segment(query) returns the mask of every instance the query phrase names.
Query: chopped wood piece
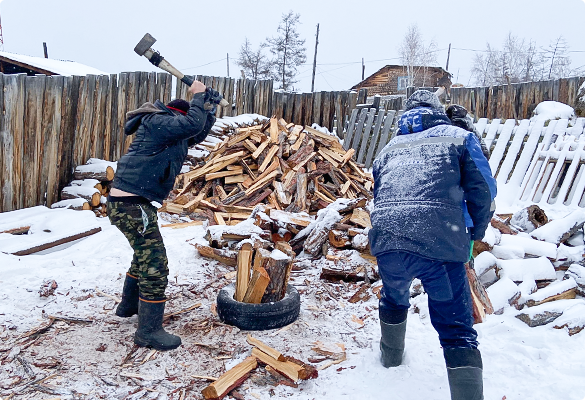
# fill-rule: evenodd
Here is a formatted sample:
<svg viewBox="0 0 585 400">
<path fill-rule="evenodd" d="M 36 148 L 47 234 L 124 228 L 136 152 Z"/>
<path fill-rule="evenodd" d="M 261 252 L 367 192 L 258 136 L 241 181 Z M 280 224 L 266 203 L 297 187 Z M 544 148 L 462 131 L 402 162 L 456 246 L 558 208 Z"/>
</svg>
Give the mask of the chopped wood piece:
<svg viewBox="0 0 585 400">
<path fill-rule="evenodd" d="M 250 356 L 243 361 L 232 368 L 222 375 L 214 382 L 204 389 L 202 391 L 204 398 L 208 400 L 219 400 L 223 398 L 233 389 L 239 386 L 247 377 L 250 371 L 254 370 L 257 366 L 257 357 L 253 356 Z"/>
<path fill-rule="evenodd" d="M 364 228 L 372 228 L 370 217 L 368 212 L 362 209 L 354 209 L 353 212 L 352 216 L 350 220 L 351 222 Z"/>
<path fill-rule="evenodd" d="M 261 155 L 264 150 L 269 144 L 270 142 L 268 141 L 266 141 L 262 143 L 252 155 L 253 158 L 256 159 Z"/>
<path fill-rule="evenodd" d="M 493 314 L 494 310 L 488 295 L 483 286 L 479 281 L 474 270 L 470 268 L 468 264 L 465 265 L 471 291 L 473 303 L 473 312 L 475 323 L 482 323 L 486 314 Z"/>
<path fill-rule="evenodd" d="M 102 197 L 101 192 L 97 189 L 93 187 L 89 186 L 69 186 L 64 188 L 61 193 L 61 198 L 65 200 L 72 199 L 81 198 L 85 200 L 93 207 L 99 206 Z"/>
<path fill-rule="evenodd" d="M 274 145 L 269 149 L 269 150 L 263 163 L 259 166 L 258 171 L 262 173 L 268 166 L 272 160 L 279 148 L 278 146 Z"/>
<path fill-rule="evenodd" d="M 191 221 L 193 222 L 178 223 L 164 224 L 160 226 L 164 228 L 179 229 L 184 228 L 192 226 L 198 226 L 203 225 L 203 221 Z"/>
<path fill-rule="evenodd" d="M 252 273 L 252 277 L 249 282 L 247 289 L 242 301 L 248 303 L 259 304 L 261 301 L 267 287 L 270 281 L 270 277 L 264 268 L 259 267 L 254 269 Z"/>
<path fill-rule="evenodd" d="M 257 358 L 260 363 L 268 365 L 273 368 L 277 371 L 290 379 L 296 383 L 299 379 L 299 373 L 303 368 L 297 364 L 289 361 L 283 362 L 279 361 L 255 347 L 252 350 L 252 356 Z"/>
<path fill-rule="evenodd" d="M 236 251 L 219 249 L 215 249 L 211 247 L 198 244 L 194 244 L 194 245 L 202 256 L 213 259 L 227 265 L 232 266 L 237 266 L 237 257 L 238 253 Z"/>
<path fill-rule="evenodd" d="M 279 351 L 267 345 L 263 342 L 258 339 L 254 338 L 248 334 L 247 337 L 247 341 L 250 345 L 254 346 L 260 350 L 273 358 L 278 361 L 284 362 L 286 361 L 286 357 L 282 355 Z"/>
<path fill-rule="evenodd" d="M 336 230 L 330 230 L 328 235 L 329 241 L 334 247 L 339 248 L 344 248 L 351 247 L 352 242 L 347 232 Z"/>
<path fill-rule="evenodd" d="M 274 220 L 279 222 L 298 225 L 304 227 L 308 226 L 314 221 L 313 217 L 306 214 L 293 213 L 272 209 L 269 213 L 270 218 Z"/>
<path fill-rule="evenodd" d="M 235 300 L 241 302 L 242 302 L 247 291 L 250 278 L 250 273 L 251 269 L 253 252 L 252 245 L 249 243 L 245 243 L 242 247 L 238 253 L 237 260 L 237 272 L 236 283 Z"/>
</svg>

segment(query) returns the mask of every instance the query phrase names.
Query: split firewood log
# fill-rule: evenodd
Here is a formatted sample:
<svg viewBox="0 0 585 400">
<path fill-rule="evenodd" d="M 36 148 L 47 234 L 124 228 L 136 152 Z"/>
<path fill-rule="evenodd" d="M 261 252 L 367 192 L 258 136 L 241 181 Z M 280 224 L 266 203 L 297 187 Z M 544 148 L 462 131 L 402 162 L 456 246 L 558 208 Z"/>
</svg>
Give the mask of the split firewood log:
<svg viewBox="0 0 585 400">
<path fill-rule="evenodd" d="M 90 205 L 90 206 L 95 207 L 99 205 L 102 197 L 101 192 L 97 189 L 91 186 L 68 186 L 62 189 L 61 198 L 64 200 L 79 198 L 85 199 Z"/>
<path fill-rule="evenodd" d="M 548 223 L 548 218 L 543 210 L 537 205 L 534 204 L 517 212 L 511 217 L 510 224 L 525 232 L 529 233 L 538 228 Z"/>
<path fill-rule="evenodd" d="M 250 371 L 254 370 L 257 366 L 257 359 L 255 356 L 251 356 L 224 373 L 214 382 L 202 390 L 202 394 L 206 400 L 221 400 L 232 390 L 240 385 L 246 380 L 249 375 Z"/>
</svg>

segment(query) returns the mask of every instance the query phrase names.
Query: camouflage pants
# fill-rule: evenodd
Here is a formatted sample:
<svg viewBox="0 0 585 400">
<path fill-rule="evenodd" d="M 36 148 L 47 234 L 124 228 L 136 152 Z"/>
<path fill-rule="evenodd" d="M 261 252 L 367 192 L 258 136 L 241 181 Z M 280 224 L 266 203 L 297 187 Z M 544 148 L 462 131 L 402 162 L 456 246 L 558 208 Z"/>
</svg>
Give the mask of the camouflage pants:
<svg viewBox="0 0 585 400">
<path fill-rule="evenodd" d="M 161 300 L 165 298 L 165 292 L 168 282 L 168 261 L 162 237 L 159 231 L 156 208 L 148 203 L 131 203 L 115 201 L 108 202 L 107 213 L 110 220 L 126 237 L 134 251 L 134 255 L 128 274 L 138 278 L 140 297 L 146 300 Z"/>
</svg>

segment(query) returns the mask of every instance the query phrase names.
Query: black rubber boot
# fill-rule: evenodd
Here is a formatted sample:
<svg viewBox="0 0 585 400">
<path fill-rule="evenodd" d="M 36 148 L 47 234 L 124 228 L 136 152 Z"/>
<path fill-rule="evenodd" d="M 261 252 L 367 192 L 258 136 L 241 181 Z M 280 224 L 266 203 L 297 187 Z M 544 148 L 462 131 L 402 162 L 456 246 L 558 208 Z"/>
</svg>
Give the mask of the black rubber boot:
<svg viewBox="0 0 585 400">
<path fill-rule="evenodd" d="M 138 282 L 137 278 L 127 273 L 124 284 L 121 301 L 118 305 L 116 309 L 115 314 L 120 317 L 127 318 L 137 314 L 138 312 L 139 289 Z"/>
<path fill-rule="evenodd" d="M 484 400 L 483 391 L 482 364 L 481 354 L 478 349 L 470 348 L 446 348 L 444 352 L 452 400 Z"/>
<path fill-rule="evenodd" d="M 163 329 L 162 325 L 165 306 L 165 300 L 151 301 L 140 299 L 138 310 L 138 328 L 135 334 L 134 344 L 144 347 L 150 347 L 157 350 L 162 351 L 174 349 L 181 345 L 181 338 L 177 336 L 168 333 Z"/>
<path fill-rule="evenodd" d="M 381 320 L 380 322 L 381 328 L 381 338 L 380 342 L 381 358 L 382 365 L 386 368 L 399 366 L 402 362 L 404 352 L 405 344 L 406 320 L 395 324 L 387 323 Z"/>
</svg>

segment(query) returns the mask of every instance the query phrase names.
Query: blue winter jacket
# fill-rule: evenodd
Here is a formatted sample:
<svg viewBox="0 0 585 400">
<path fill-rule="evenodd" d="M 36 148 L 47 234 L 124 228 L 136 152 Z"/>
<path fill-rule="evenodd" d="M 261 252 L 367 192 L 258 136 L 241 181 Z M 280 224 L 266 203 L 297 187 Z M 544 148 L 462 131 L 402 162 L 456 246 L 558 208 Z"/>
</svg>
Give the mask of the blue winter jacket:
<svg viewBox="0 0 585 400">
<path fill-rule="evenodd" d="M 375 182 L 374 195 L 374 209 L 371 215 L 373 228 L 369 232 L 372 255 L 378 255 L 392 251 L 405 251 L 433 259 L 455 262 L 468 262 L 470 240 L 482 239 L 493 214 L 491 205 L 496 193 L 496 184 L 477 137 L 472 133 L 452 125 L 444 113 L 435 109 L 420 107 L 405 112 L 399 122 L 399 133 L 381 152 L 376 158 L 373 169 Z M 474 227 L 467 227 L 464 216 L 465 203 Z"/>
</svg>

